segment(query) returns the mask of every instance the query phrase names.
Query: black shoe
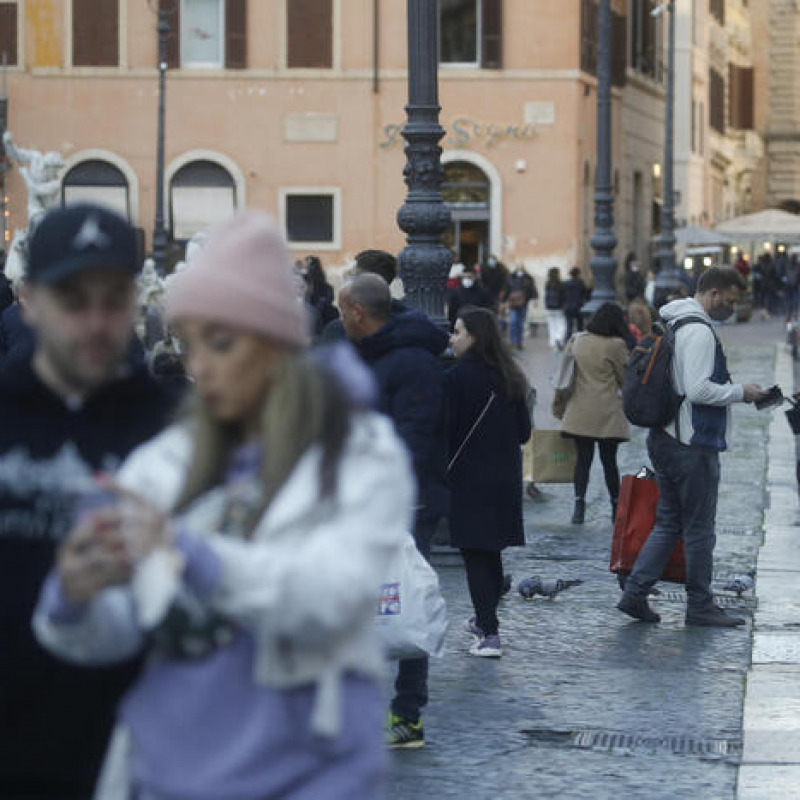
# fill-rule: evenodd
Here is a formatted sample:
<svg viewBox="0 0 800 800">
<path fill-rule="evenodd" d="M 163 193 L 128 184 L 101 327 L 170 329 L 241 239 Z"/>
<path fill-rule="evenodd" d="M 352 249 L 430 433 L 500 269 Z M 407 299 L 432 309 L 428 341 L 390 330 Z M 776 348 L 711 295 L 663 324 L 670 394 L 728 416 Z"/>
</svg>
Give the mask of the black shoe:
<svg viewBox="0 0 800 800">
<path fill-rule="evenodd" d="M 571 522 L 574 525 L 580 525 L 584 524 L 585 518 L 585 500 L 579 498 L 575 500 L 575 504 Z"/>
<path fill-rule="evenodd" d="M 543 502 L 547 499 L 544 493 L 532 482 L 528 484 L 526 490 L 526 494 L 529 499 L 535 502 Z"/>
<path fill-rule="evenodd" d="M 635 596 L 631 594 L 624 593 L 616 608 L 629 616 L 644 622 L 653 623 L 658 623 L 661 619 L 660 615 L 653 611 L 650 607 L 646 598 Z"/>
<path fill-rule="evenodd" d="M 698 610 L 689 609 L 686 615 L 685 624 L 689 626 L 716 627 L 738 627 L 744 625 L 746 621 L 745 618 L 730 616 L 721 608 L 713 604 Z"/>
</svg>

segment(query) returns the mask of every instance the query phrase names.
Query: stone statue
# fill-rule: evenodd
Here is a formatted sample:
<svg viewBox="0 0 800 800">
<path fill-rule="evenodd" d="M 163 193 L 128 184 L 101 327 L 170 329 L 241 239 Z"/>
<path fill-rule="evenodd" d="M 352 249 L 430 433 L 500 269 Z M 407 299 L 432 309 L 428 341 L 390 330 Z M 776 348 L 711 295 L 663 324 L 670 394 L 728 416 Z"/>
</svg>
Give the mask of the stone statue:
<svg viewBox="0 0 800 800">
<path fill-rule="evenodd" d="M 28 194 L 28 231 L 32 230 L 46 211 L 57 203 L 61 186 L 59 175 L 65 164 L 60 154 L 54 151 L 44 152 L 19 148 L 14 144 L 10 130 L 3 133 L 3 143 L 8 157 L 18 163 L 21 174 L 26 183 Z"/>
</svg>

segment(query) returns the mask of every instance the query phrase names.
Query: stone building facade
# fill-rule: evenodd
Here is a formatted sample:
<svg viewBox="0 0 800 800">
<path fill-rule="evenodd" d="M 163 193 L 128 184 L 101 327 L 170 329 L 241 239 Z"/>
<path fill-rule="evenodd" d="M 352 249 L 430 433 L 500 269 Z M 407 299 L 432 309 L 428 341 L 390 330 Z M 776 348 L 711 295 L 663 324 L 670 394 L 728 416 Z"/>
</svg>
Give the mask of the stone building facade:
<svg viewBox="0 0 800 800">
<path fill-rule="evenodd" d="M 171 34 L 168 57 L 165 192 L 169 233 L 175 243 L 244 206 L 266 209 L 280 220 L 297 256 L 317 251 L 327 264 L 340 264 L 366 246 L 400 250 L 404 241 L 394 218 L 404 199 L 402 129 L 406 96 L 405 2 L 393 0 L 0 0 L 0 51 L 7 52 L 8 125 L 21 145 L 62 152 L 68 164 L 62 178 L 64 200 L 94 199 L 120 209 L 150 238 L 154 216 L 157 101 L 156 9 L 170 9 Z M 596 138 L 596 0 L 440 0 L 440 96 L 444 129 L 445 196 L 455 219 L 447 239 L 463 262 L 481 261 L 493 254 L 507 261 L 522 260 L 539 272 L 552 265 L 589 267 Z M 644 0 L 614 0 L 614 169 L 620 261 L 631 250 L 647 261 L 650 240 L 657 231 L 664 116 L 663 31 L 651 29 Z M 24 188 L 14 169 L 5 176 L 9 229 L 24 219 Z"/>
</svg>

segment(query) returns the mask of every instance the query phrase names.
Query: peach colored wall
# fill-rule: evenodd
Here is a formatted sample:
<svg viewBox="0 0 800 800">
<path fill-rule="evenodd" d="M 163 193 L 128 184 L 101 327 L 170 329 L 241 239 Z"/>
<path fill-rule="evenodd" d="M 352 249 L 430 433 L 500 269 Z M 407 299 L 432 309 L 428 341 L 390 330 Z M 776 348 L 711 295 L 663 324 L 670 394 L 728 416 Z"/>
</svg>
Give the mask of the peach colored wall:
<svg viewBox="0 0 800 800">
<path fill-rule="evenodd" d="M 399 250 L 405 241 L 394 220 L 405 195 L 402 147 L 380 148 L 386 125 L 403 123 L 406 98 L 405 2 L 381 0 L 381 92 L 372 92 L 372 0 L 334 0 L 341 13 L 341 70 L 299 75 L 282 67 L 284 0 L 252 0 L 250 7 L 249 72 L 177 70 L 169 73 L 167 97 L 166 163 L 196 148 L 216 151 L 230 157 L 246 176 L 248 205 L 277 213 L 280 186 L 340 186 L 343 194 L 343 251 L 324 255 L 332 263 L 367 246 Z M 595 97 L 592 80 L 579 75 L 579 4 L 553 0 L 506 0 L 505 67 L 523 74 L 478 70 L 441 70 L 442 125 L 451 130 L 454 118 L 467 116 L 482 124 L 523 125 L 526 102 L 553 103 L 556 124 L 541 127 L 534 139 L 502 140 L 491 147 L 479 140 L 464 147 L 488 158 L 500 173 L 503 185 L 503 234 L 516 242 L 514 251 L 504 255 L 538 260 L 577 253 L 581 228 L 581 182 L 584 161 L 595 162 Z M 144 0 L 127 0 L 128 71 L 99 71 L 93 75 L 67 69 L 33 70 L 29 67 L 60 66 L 63 35 L 62 0 L 27 0 L 28 71 L 9 74 L 10 127 L 20 145 L 59 150 L 66 156 L 94 147 L 112 151 L 129 163 L 140 181 L 139 221 L 148 233 L 153 228 L 157 92 L 155 16 Z M 338 140 L 333 143 L 284 143 L 284 116 L 302 112 L 329 113 L 338 118 Z M 13 219 L 21 224 L 26 198 L 15 170 L 8 181 Z M 514 168 L 518 159 L 527 162 L 524 172 Z"/>
</svg>

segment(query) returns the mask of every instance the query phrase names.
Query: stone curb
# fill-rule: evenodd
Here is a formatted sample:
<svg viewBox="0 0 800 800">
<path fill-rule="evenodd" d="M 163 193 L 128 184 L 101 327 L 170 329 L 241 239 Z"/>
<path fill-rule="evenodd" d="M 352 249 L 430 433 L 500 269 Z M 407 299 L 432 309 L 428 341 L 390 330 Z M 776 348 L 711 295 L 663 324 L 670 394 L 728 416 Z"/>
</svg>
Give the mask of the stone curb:
<svg viewBox="0 0 800 800">
<path fill-rule="evenodd" d="M 756 586 L 758 605 L 754 620 L 752 663 L 747 678 L 743 725 L 744 748 L 738 779 L 737 799 L 742 800 L 772 800 L 779 798 L 800 797 L 800 506 L 797 483 L 795 442 L 783 413 L 774 412 L 769 431 L 767 487 L 768 506 L 765 513 L 764 540 L 758 556 Z M 782 345 L 777 345 L 775 381 L 787 390 L 793 387 L 794 366 L 790 355 Z"/>
</svg>

